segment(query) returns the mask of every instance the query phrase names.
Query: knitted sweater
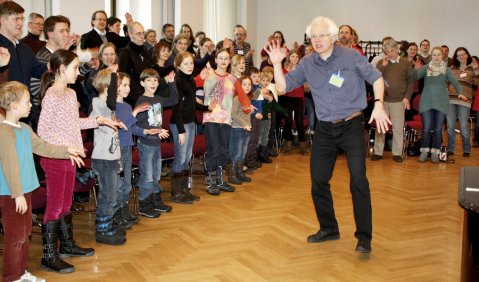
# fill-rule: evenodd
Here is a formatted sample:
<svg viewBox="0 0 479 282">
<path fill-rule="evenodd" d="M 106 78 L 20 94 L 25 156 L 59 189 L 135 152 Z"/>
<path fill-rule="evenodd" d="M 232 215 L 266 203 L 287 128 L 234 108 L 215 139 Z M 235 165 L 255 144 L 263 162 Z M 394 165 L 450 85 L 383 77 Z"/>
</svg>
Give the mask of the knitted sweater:
<svg viewBox="0 0 479 282">
<path fill-rule="evenodd" d="M 448 79 L 455 88 L 457 93 L 462 93 L 462 88 L 455 78 L 452 72 L 449 68 L 446 69 L 446 73 L 441 75 L 435 76 L 427 76 L 427 70 L 430 65 L 424 65 L 422 68 L 414 70 L 413 74 L 413 78 L 416 80 L 424 78 L 424 88 L 422 92 L 420 101 L 419 112 L 422 113 L 432 109 L 435 109 L 447 115 L 449 108 L 449 95 L 445 86 Z"/>
<path fill-rule="evenodd" d="M 475 78 L 477 83 L 477 77 L 474 73 L 472 66 L 468 66 L 462 71 L 459 67 L 452 66 L 451 70 L 454 76 L 461 85 L 463 90 L 462 95 L 466 96 L 469 99 L 466 101 L 458 98 L 458 95 L 451 83 L 448 83 L 449 99 L 450 103 L 464 106 L 470 108 L 472 104 L 475 93 L 472 88 Z"/>
<path fill-rule="evenodd" d="M 385 91 L 384 102 L 401 102 L 405 98 L 410 99 L 413 91 L 413 82 L 412 74 L 413 70 L 411 64 L 404 58 L 399 58 L 398 62 L 395 63 L 389 62 L 384 68 L 382 60 L 377 63 L 376 68 L 381 72 L 384 79 Z"/>
</svg>

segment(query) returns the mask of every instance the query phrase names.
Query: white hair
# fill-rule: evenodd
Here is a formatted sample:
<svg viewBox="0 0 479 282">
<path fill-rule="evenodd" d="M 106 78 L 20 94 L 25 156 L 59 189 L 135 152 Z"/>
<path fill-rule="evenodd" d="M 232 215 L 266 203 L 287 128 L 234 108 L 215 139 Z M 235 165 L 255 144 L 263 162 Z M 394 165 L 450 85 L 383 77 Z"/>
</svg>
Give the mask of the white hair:
<svg viewBox="0 0 479 282">
<path fill-rule="evenodd" d="M 311 31 L 312 27 L 317 25 L 322 24 L 326 25 L 328 27 L 328 31 L 330 35 L 333 40 L 333 42 L 337 42 L 338 38 L 339 29 L 335 22 L 329 18 L 320 16 L 313 19 L 310 24 L 306 27 L 306 34 L 310 39 L 311 37 Z"/>
</svg>

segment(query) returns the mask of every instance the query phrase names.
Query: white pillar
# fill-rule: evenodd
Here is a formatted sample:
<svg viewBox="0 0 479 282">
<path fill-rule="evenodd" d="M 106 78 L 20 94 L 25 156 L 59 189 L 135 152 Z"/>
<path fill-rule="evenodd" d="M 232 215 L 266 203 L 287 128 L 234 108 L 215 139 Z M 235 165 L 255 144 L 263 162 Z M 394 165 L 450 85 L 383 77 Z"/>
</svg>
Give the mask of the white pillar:
<svg viewBox="0 0 479 282">
<path fill-rule="evenodd" d="M 237 17 L 236 13 L 237 5 L 236 0 L 204 0 L 204 26 L 205 32 L 215 43 L 226 38 L 232 38 L 233 31 L 233 27 L 237 24 Z"/>
</svg>

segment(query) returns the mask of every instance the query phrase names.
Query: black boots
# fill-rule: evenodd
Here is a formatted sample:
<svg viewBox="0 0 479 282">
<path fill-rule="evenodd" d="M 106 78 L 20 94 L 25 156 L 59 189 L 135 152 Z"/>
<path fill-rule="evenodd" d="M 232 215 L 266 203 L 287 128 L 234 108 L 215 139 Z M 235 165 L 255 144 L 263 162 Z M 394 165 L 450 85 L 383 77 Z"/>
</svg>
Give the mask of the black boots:
<svg viewBox="0 0 479 282">
<path fill-rule="evenodd" d="M 139 209 L 139 214 L 148 218 L 156 218 L 160 216 L 160 211 L 156 210 L 154 205 L 153 202 L 153 197 L 154 196 L 150 195 L 148 197 L 143 200 L 140 200 Z"/>
<path fill-rule="evenodd" d="M 75 242 L 73 238 L 73 234 L 72 213 L 70 212 L 60 218 L 59 231 L 60 244 L 59 253 L 59 257 L 82 256 L 92 256 L 96 251 L 92 248 L 82 248 L 78 246 Z"/>
<path fill-rule="evenodd" d="M 60 220 L 52 220 L 43 225 L 42 226 L 43 255 L 41 261 L 41 269 L 51 270 L 60 273 L 70 273 L 76 271 L 73 265 L 67 263 L 60 258 L 57 251 L 58 243 L 58 235 Z"/>
<path fill-rule="evenodd" d="M 237 177 L 243 182 L 251 182 L 251 178 L 250 178 L 246 176 L 245 175 L 243 170 L 244 164 L 243 162 L 238 162 L 237 167 Z"/>
<path fill-rule="evenodd" d="M 126 243 L 126 235 L 125 231 L 113 227 L 113 216 L 98 216 L 97 214 L 96 221 L 96 242 L 111 245 L 122 245 Z"/>
<path fill-rule="evenodd" d="M 269 157 L 269 149 L 265 146 L 260 145 L 259 147 L 258 154 L 258 159 L 263 163 L 272 163 L 272 161 Z"/>
<path fill-rule="evenodd" d="M 174 172 L 172 173 L 171 182 L 171 187 L 172 191 L 171 196 L 171 201 L 178 203 L 185 204 L 191 204 L 193 203 L 193 199 L 188 196 L 187 194 L 183 193 L 182 180 L 183 182 L 183 172 Z"/>
<path fill-rule="evenodd" d="M 232 186 L 224 180 L 224 171 L 221 165 L 217 168 L 216 179 L 216 183 L 217 187 L 220 191 L 227 192 L 234 192 L 236 187 Z"/>
<path fill-rule="evenodd" d="M 229 172 L 229 176 L 228 181 L 233 184 L 237 185 L 241 185 L 243 181 L 238 177 L 238 162 L 232 162 L 230 168 Z"/>
<path fill-rule="evenodd" d="M 124 217 L 124 213 L 122 212 L 122 208 L 120 208 L 114 213 L 113 218 L 113 225 L 115 228 L 124 229 L 122 230 L 130 229 L 131 227 L 134 223 L 133 221 L 129 221 Z"/>
<path fill-rule="evenodd" d="M 189 186 L 189 180 L 190 174 L 188 170 L 184 170 L 182 173 L 181 182 L 182 192 L 188 196 L 194 201 L 198 201 L 200 200 L 200 196 L 195 195 L 191 193 L 191 189 Z"/>
<path fill-rule="evenodd" d="M 220 193 L 220 191 L 217 186 L 217 175 L 216 171 L 206 171 L 205 181 L 206 183 L 206 192 L 211 195 L 219 195 Z"/>
<path fill-rule="evenodd" d="M 164 213 L 170 212 L 172 211 L 172 207 L 164 203 L 161 196 L 161 192 L 157 192 L 159 193 L 154 193 L 151 195 L 153 198 L 153 203 L 154 209 Z"/>
<path fill-rule="evenodd" d="M 124 219 L 130 222 L 133 222 L 133 224 L 138 224 L 139 222 L 139 217 L 131 214 L 129 206 L 129 202 L 127 202 L 120 208 L 121 210 L 121 212 Z"/>
</svg>

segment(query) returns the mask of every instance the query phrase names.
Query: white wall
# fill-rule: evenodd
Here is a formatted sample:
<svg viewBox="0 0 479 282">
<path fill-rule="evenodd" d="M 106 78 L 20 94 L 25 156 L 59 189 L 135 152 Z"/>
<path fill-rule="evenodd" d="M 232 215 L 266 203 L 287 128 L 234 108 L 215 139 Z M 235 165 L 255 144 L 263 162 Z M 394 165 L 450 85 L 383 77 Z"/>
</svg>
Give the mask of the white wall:
<svg viewBox="0 0 479 282">
<path fill-rule="evenodd" d="M 458 0 L 454 1 L 444 0 L 405 0 L 401 1 L 383 0 L 358 0 L 354 1 L 342 0 L 329 1 L 325 0 L 298 0 L 294 1 L 284 0 L 262 0 L 258 2 L 257 36 L 258 48 L 266 42 L 267 36 L 275 30 L 282 30 L 289 46 L 293 41 L 302 42 L 305 28 L 315 16 L 326 16 L 332 18 L 338 25 L 345 24 L 351 24 L 358 32 L 360 40 L 380 40 L 385 36 L 390 35 L 399 40 L 405 40 L 418 42 L 427 37 L 433 46 L 445 44 L 450 46 L 450 56 L 458 46 L 464 46 L 473 54 L 479 55 L 479 38 L 476 25 L 477 13 L 479 6 L 479 0 Z"/>
<path fill-rule="evenodd" d="M 190 25 L 193 31 L 193 36 L 198 31 L 204 31 L 203 18 L 204 13 L 203 10 L 203 0 L 175 0 L 175 13 L 180 16 L 175 20 L 174 26 L 175 24 L 175 30 L 176 34 L 178 34 L 182 24 L 186 23 Z"/>
</svg>

